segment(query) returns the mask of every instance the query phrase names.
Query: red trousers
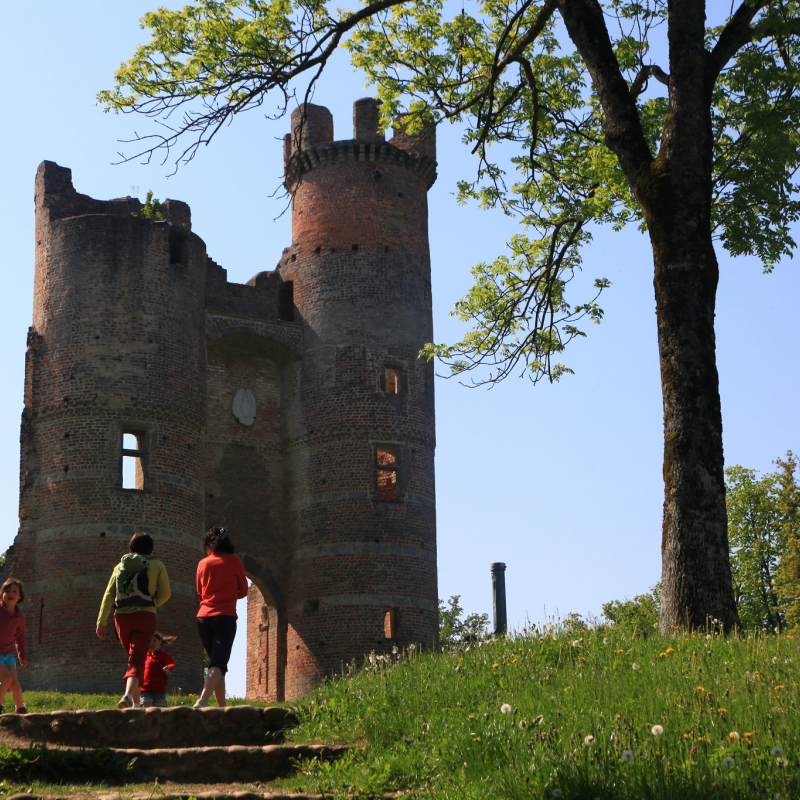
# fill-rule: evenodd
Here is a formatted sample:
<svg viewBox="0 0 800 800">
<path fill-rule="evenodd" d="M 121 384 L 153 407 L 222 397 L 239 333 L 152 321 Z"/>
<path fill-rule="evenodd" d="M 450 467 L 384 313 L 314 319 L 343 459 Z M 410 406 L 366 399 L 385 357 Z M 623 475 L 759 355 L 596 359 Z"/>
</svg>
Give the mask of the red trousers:
<svg viewBox="0 0 800 800">
<path fill-rule="evenodd" d="M 140 686 L 143 681 L 145 662 L 153 636 L 156 631 L 157 615 L 149 611 L 139 611 L 130 613 L 116 614 L 114 618 L 115 625 L 120 641 L 128 656 L 127 669 L 124 678 L 134 677 L 138 678 Z"/>
</svg>

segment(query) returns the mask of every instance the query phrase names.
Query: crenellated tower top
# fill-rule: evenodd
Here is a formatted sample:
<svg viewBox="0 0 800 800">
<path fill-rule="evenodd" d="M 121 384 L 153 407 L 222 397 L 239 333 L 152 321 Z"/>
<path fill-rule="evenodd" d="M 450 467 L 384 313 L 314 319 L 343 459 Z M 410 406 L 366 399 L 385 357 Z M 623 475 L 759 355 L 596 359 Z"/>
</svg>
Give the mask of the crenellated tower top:
<svg viewBox="0 0 800 800">
<path fill-rule="evenodd" d="M 419 176 L 428 190 L 436 180 L 436 154 L 435 129 L 431 128 L 421 134 L 408 134 L 401 119 L 393 126 L 393 138 L 388 142 L 379 130 L 380 116 L 380 101 L 373 98 L 362 98 L 353 104 L 353 139 L 334 141 L 333 117 L 327 108 L 308 103 L 298 107 L 291 115 L 291 132 L 284 137 L 285 187 L 292 192 L 303 175 L 316 169 L 359 162 L 400 166 Z"/>
</svg>

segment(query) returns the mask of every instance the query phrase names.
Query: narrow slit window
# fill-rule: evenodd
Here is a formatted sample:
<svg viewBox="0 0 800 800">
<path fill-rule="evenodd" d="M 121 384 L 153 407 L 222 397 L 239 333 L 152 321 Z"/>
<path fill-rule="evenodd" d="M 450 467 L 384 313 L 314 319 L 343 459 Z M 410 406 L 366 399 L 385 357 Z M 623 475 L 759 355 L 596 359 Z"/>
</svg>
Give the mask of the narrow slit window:
<svg viewBox="0 0 800 800">
<path fill-rule="evenodd" d="M 396 638 L 396 611 L 393 609 L 386 611 L 384 618 L 384 637 L 388 639 L 392 639 Z"/>
<path fill-rule="evenodd" d="M 145 481 L 145 459 L 147 454 L 144 448 L 144 432 L 124 430 L 122 440 L 122 489 L 143 490 Z"/>
<path fill-rule="evenodd" d="M 397 448 L 391 446 L 379 445 L 376 452 L 377 486 L 378 498 L 382 500 L 396 500 L 398 496 L 398 472 L 399 466 Z"/>
<path fill-rule="evenodd" d="M 400 389 L 401 371 L 396 368 L 386 367 L 384 371 L 385 376 L 384 391 L 387 394 L 400 394 Z"/>
</svg>

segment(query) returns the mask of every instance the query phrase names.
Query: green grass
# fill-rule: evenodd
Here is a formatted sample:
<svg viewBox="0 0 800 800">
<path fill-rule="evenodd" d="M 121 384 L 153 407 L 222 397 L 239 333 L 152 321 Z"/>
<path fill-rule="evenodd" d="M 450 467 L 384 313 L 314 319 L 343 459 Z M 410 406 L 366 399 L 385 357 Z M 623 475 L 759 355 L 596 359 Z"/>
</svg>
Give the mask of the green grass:
<svg viewBox="0 0 800 800">
<path fill-rule="evenodd" d="M 296 775 L 276 783 L 282 788 L 361 797 L 392 790 L 424 791 L 430 799 L 501 800 L 560 797 L 581 800 L 667 800 L 800 798 L 798 697 L 800 636 L 720 636 L 716 634 L 637 637 L 613 630 L 538 637 L 518 636 L 446 655 L 409 653 L 395 662 L 377 660 L 325 684 L 298 703 L 301 725 L 289 734 L 288 741 L 347 742 L 358 745 L 343 760 L 330 764 L 304 763 Z M 113 707 L 118 697 L 29 692 L 25 697 L 30 709 Z M 0 797 L 35 775 L 7 753 L 0 753 L 0 767 L 7 761 Z M 194 698 L 184 697 L 171 702 L 190 703 Z"/>
<path fill-rule="evenodd" d="M 800 637 L 691 635 L 637 637 L 609 631 L 538 637 L 517 637 L 451 654 L 409 655 L 395 664 L 380 661 L 323 686 L 299 703 L 302 724 L 289 738 L 298 741 L 351 741 L 360 747 L 336 764 L 305 764 L 299 776 L 282 782 L 281 787 L 346 794 L 415 788 L 425 790 L 430 798 L 568 798 L 663 799 L 799 797 L 800 722 L 798 716 L 798 649 Z M 783 749 L 783 756 L 771 754 L 775 746 Z"/>
</svg>

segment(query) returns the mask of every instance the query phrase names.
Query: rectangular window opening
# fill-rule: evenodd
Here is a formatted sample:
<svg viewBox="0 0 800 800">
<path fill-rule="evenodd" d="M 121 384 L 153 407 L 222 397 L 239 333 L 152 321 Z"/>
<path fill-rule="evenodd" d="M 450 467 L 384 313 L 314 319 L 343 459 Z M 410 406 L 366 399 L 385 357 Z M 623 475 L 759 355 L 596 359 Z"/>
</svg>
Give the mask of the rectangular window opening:
<svg viewBox="0 0 800 800">
<path fill-rule="evenodd" d="M 397 448 L 384 445 L 379 445 L 376 452 L 377 484 L 378 498 L 382 500 L 396 500 L 398 496 L 398 467 Z"/>
<path fill-rule="evenodd" d="M 144 434 L 136 431 L 124 430 L 122 440 L 122 489 L 144 490 L 144 458 L 146 454 L 143 448 Z"/>
<path fill-rule="evenodd" d="M 401 373 L 400 369 L 387 367 L 384 369 L 385 379 L 384 392 L 388 394 L 400 394 L 400 379 Z"/>
</svg>

